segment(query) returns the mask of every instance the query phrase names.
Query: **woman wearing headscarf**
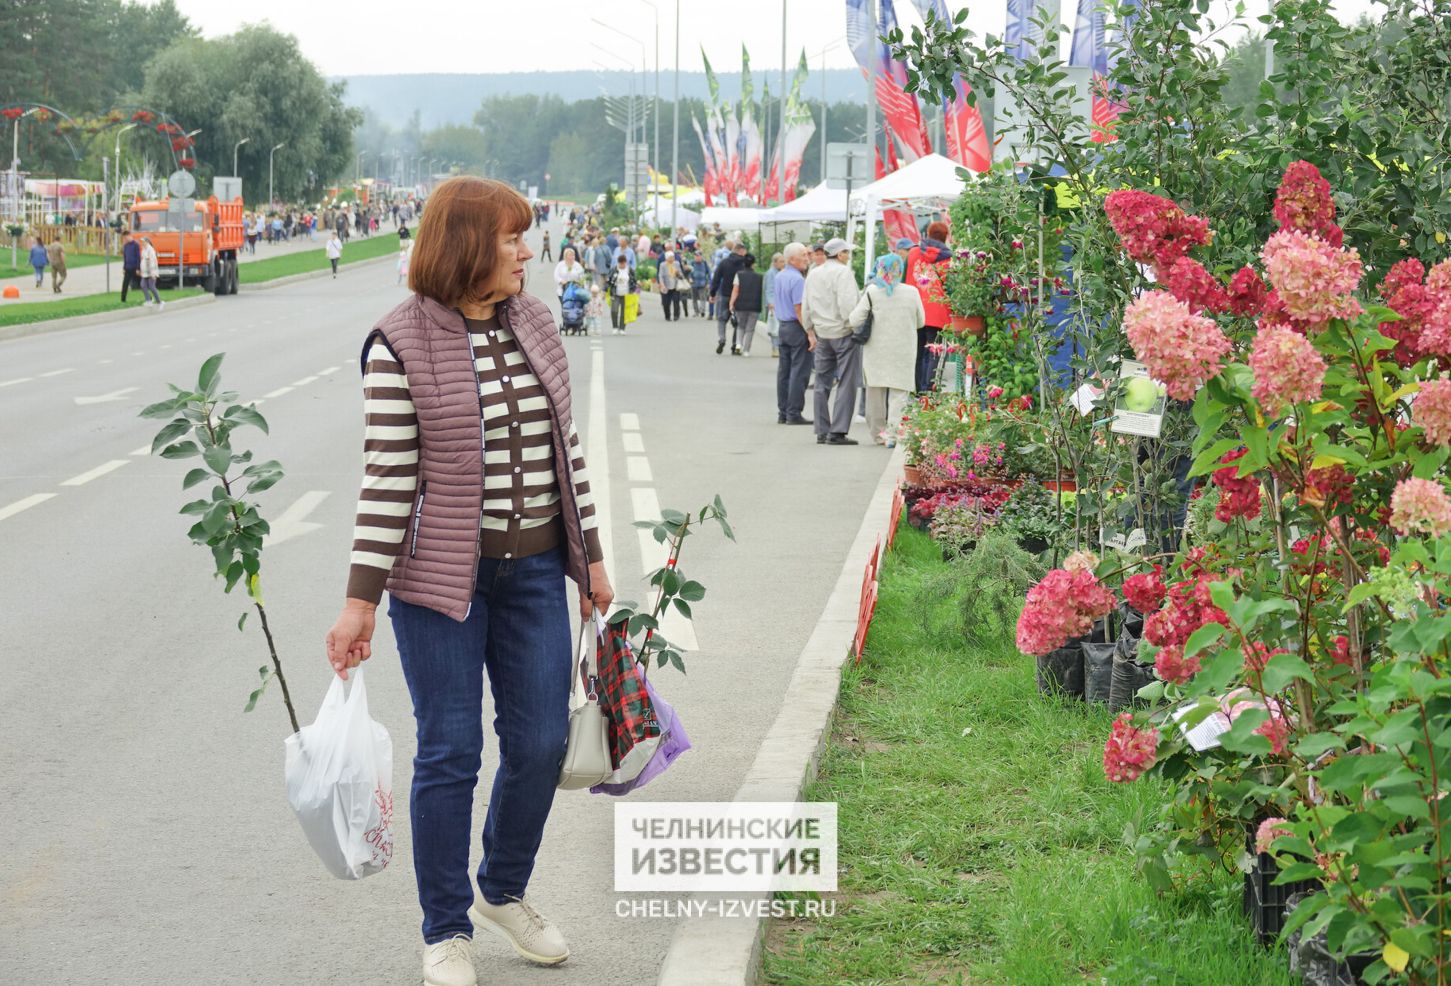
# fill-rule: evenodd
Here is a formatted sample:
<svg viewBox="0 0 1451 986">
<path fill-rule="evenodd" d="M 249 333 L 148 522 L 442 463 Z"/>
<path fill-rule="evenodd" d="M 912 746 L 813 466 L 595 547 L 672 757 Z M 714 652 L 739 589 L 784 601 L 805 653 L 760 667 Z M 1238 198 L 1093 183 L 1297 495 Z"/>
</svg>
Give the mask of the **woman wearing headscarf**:
<svg viewBox="0 0 1451 986">
<path fill-rule="evenodd" d="M 864 345 L 862 364 L 865 384 L 867 425 L 875 443 L 893 447 L 896 443 L 906 402 L 913 389 L 918 330 L 924 326 L 925 316 L 921 295 L 912 286 L 902 287 L 904 265 L 901 257 L 893 252 L 878 257 L 874 266 L 874 275 L 849 318 L 849 325 L 860 326 L 870 313 L 873 320 L 869 341 Z"/>
</svg>

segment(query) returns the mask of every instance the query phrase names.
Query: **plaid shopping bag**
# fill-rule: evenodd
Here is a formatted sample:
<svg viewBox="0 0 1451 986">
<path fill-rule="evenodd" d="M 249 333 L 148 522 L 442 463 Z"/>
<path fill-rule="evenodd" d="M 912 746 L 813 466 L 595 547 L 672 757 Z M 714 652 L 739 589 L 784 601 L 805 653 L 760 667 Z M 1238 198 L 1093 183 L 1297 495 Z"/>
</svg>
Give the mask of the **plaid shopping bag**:
<svg viewBox="0 0 1451 986">
<path fill-rule="evenodd" d="M 617 783 L 633 779 L 646 766 L 659 744 L 662 733 L 661 725 L 627 635 L 627 621 L 622 620 L 604 626 L 598 640 L 599 695 L 601 705 L 607 715 L 610 752 L 615 774 L 607 780 Z"/>
</svg>

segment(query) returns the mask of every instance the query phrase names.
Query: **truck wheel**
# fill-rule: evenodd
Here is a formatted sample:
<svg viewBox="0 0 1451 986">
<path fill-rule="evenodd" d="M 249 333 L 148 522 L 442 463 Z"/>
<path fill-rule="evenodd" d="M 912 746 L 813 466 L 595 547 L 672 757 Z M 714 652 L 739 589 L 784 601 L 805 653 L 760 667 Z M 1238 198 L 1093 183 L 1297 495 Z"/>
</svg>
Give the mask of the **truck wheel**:
<svg viewBox="0 0 1451 986">
<path fill-rule="evenodd" d="M 239 279 L 238 261 L 233 259 L 228 262 L 229 278 L 229 284 L 228 293 L 234 295 L 238 293 Z"/>
</svg>

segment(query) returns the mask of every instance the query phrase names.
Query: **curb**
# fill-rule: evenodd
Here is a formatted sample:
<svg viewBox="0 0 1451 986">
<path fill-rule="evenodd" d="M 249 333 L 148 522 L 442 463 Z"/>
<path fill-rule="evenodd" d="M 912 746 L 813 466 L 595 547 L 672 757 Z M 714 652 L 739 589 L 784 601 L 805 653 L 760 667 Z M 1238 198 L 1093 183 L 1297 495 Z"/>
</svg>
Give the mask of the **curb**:
<svg viewBox="0 0 1451 986">
<path fill-rule="evenodd" d="M 139 307 L 132 309 L 122 309 L 85 315 L 42 320 L 30 323 L 0 327 L 0 342 L 105 323 L 153 316 L 157 312 Z M 276 278 L 243 286 L 247 292 L 270 289 L 301 281 L 331 275 L 329 268 Z M 209 294 L 179 300 L 167 303 L 168 309 L 189 307 L 217 302 L 217 296 Z M 366 266 L 388 260 L 396 261 L 396 254 L 387 254 L 353 262 L 339 271 Z"/>
<path fill-rule="evenodd" d="M 862 574 L 879 535 L 884 535 L 895 487 L 902 473 L 903 451 L 899 446 L 886 465 L 834 587 L 798 659 L 779 712 L 733 800 L 738 802 L 797 801 L 804 787 L 815 778 L 838 702 L 842 667 L 847 662 L 858 621 Z M 677 926 L 659 971 L 657 986 L 755 986 L 760 971 L 765 919 L 703 917 L 686 919 Z M 752 894 L 693 894 L 692 898 L 709 900 L 726 897 L 770 901 L 772 894 L 760 892 Z"/>
</svg>

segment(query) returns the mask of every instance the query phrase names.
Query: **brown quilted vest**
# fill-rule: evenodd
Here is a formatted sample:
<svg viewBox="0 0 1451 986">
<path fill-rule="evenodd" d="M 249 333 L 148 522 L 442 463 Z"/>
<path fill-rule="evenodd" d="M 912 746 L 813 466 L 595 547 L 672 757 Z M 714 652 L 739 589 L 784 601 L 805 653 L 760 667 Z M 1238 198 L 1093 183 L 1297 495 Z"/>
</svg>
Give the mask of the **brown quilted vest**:
<svg viewBox="0 0 1451 986">
<path fill-rule="evenodd" d="M 369 334 L 364 353 L 374 337 L 381 336 L 403 367 L 417 415 L 419 432 L 419 489 L 410 516 L 410 531 L 389 575 L 386 589 L 399 599 L 436 610 L 462 623 L 468 614 L 477 576 L 483 492 L 483 444 L 479 386 L 471 343 L 462 313 L 416 294 L 383 317 Z M 588 565 L 567 440 L 572 419 L 567 359 L 552 316 L 543 301 L 521 293 L 496 307 L 502 325 L 513 335 L 527 364 L 546 390 L 554 430 L 554 460 L 567 545 L 567 572 L 579 586 L 588 589 Z"/>
</svg>

